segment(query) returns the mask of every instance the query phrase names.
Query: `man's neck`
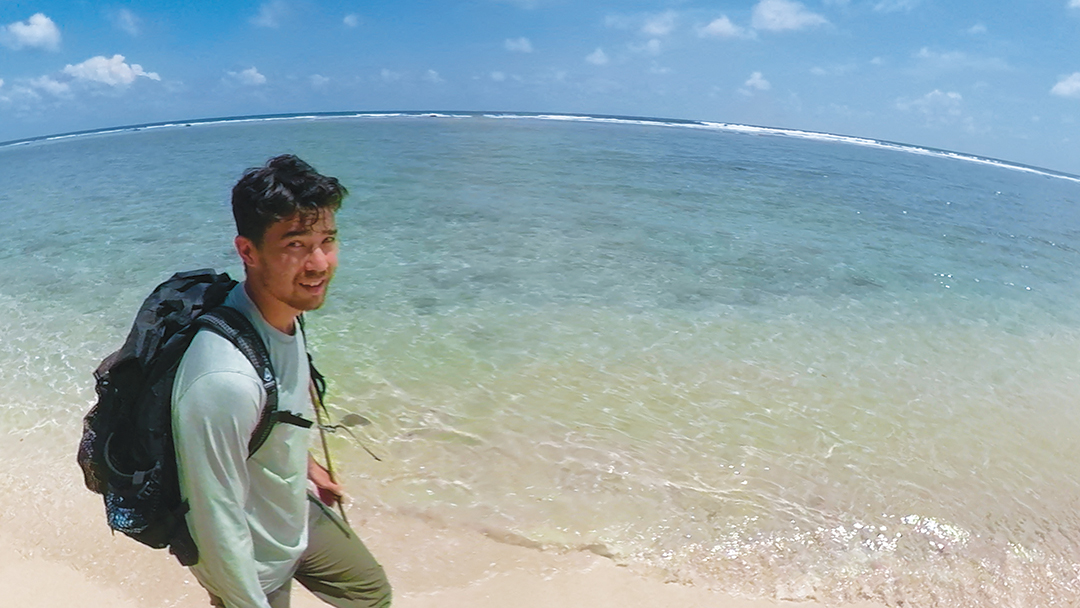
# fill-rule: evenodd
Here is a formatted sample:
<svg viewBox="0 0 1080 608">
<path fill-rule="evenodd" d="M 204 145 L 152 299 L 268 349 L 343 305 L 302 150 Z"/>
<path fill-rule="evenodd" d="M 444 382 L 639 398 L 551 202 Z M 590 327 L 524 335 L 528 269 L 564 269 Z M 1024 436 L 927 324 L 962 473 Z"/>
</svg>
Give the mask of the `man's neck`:
<svg viewBox="0 0 1080 608">
<path fill-rule="evenodd" d="M 256 288 L 253 288 L 250 281 L 244 281 L 245 292 L 254 304 L 265 321 L 274 328 L 288 335 L 295 334 L 296 319 L 300 313 L 279 301 L 267 296 Z"/>
</svg>

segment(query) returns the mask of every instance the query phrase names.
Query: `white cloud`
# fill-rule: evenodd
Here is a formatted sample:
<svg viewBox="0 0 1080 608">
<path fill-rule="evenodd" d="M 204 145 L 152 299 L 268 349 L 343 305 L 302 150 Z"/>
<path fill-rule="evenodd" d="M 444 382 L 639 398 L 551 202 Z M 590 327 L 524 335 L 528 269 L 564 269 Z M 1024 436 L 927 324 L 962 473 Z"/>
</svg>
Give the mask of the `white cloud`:
<svg viewBox="0 0 1080 608">
<path fill-rule="evenodd" d="M 939 52 L 923 47 L 913 56 L 934 68 L 941 70 L 968 70 L 972 69 L 987 70 L 1008 70 L 1008 64 L 998 58 L 987 58 L 973 57 L 959 51 L 947 52 Z"/>
<path fill-rule="evenodd" d="M 634 52 L 646 55 L 655 56 L 661 53 L 663 44 L 660 40 L 654 38 L 642 44 L 632 44 L 628 46 Z"/>
<path fill-rule="evenodd" d="M 1080 8 L 1080 0 L 1070 0 L 1069 5 L 1070 8 Z"/>
<path fill-rule="evenodd" d="M 747 36 L 747 32 L 742 28 L 736 25 L 725 15 L 713 20 L 708 24 L 699 28 L 697 33 L 702 37 L 733 38 L 743 37 Z"/>
<path fill-rule="evenodd" d="M 380 71 L 380 78 L 385 82 L 392 82 L 399 81 L 403 78 L 403 74 L 385 68 Z"/>
<path fill-rule="evenodd" d="M 857 70 L 857 66 L 853 64 L 839 64 L 825 67 L 821 66 L 815 66 L 810 70 L 813 75 L 818 76 L 841 76 Z"/>
<path fill-rule="evenodd" d="M 909 112 L 915 112 L 924 116 L 929 122 L 944 123 L 951 123 L 961 118 L 963 99 L 961 93 L 951 92 L 946 92 L 936 89 L 922 97 L 914 100 L 901 99 L 897 101 L 896 107 L 902 111 Z"/>
<path fill-rule="evenodd" d="M 605 18 L 604 23 L 606 27 L 617 29 L 631 29 L 633 27 L 633 20 L 629 17 L 621 15 L 607 15 Z"/>
<path fill-rule="evenodd" d="M 762 0 L 753 8 L 752 23 L 757 30 L 776 31 L 799 30 L 827 24 L 827 20 L 820 15 L 810 12 L 803 4 L 790 0 Z"/>
<path fill-rule="evenodd" d="M 434 84 L 444 83 L 445 81 L 437 71 L 433 69 L 429 69 L 423 76 L 424 80 Z"/>
<path fill-rule="evenodd" d="M 29 83 L 32 88 L 41 90 L 57 96 L 67 93 L 70 89 L 70 84 L 60 82 L 48 76 L 44 76 L 31 80 Z"/>
<path fill-rule="evenodd" d="M 490 75 L 491 79 L 496 82 L 502 82 L 506 80 L 506 74 L 500 71 L 493 71 Z"/>
<path fill-rule="evenodd" d="M 315 74 L 311 76 L 310 75 L 309 79 L 313 87 L 317 88 L 321 88 L 327 85 L 331 80 L 330 78 L 323 76 L 319 74 Z"/>
<path fill-rule="evenodd" d="M 911 11 L 920 4 L 921 0 L 881 0 L 874 5 L 874 10 L 878 12 L 890 13 L 904 11 Z"/>
<path fill-rule="evenodd" d="M 672 33 L 676 26 L 677 14 L 673 11 L 668 11 L 661 14 L 648 17 L 643 25 L 641 29 L 642 33 L 651 37 L 661 37 L 666 36 Z"/>
<path fill-rule="evenodd" d="M 360 22 L 360 17 L 355 14 L 348 14 L 343 18 L 343 22 L 346 27 L 354 28 L 358 26 Z"/>
<path fill-rule="evenodd" d="M 111 19 L 115 27 L 127 33 L 132 36 L 138 36 L 140 33 L 140 19 L 131 11 L 125 8 L 112 12 Z"/>
<path fill-rule="evenodd" d="M 971 35 L 979 35 L 987 33 L 987 27 L 983 24 L 979 23 L 967 29 L 966 32 Z M 1080 2 L 1080 0 L 1075 1 Z"/>
<path fill-rule="evenodd" d="M 117 87 L 131 85 L 138 77 L 144 77 L 156 81 L 160 80 L 159 74 L 147 72 L 138 64 L 129 64 L 125 62 L 125 57 L 118 54 L 110 58 L 102 56 L 96 56 L 76 65 L 68 65 L 63 69 L 64 73 L 78 80 L 83 80 L 101 83 Z"/>
<path fill-rule="evenodd" d="M 588 63 L 599 66 L 605 65 L 609 63 L 609 58 L 602 48 L 598 48 L 592 53 L 591 53 L 585 58 Z"/>
<path fill-rule="evenodd" d="M 55 23 L 48 17 L 40 12 L 30 17 L 27 21 L 12 23 L 0 29 L 0 43 L 14 50 L 19 50 L 25 48 L 39 48 L 52 51 L 58 51 L 61 43 L 61 34 Z"/>
<path fill-rule="evenodd" d="M 954 62 L 964 58 L 964 54 L 959 52 L 945 53 L 936 52 L 927 47 L 922 47 L 914 56 L 919 59 L 934 61 Z"/>
<path fill-rule="evenodd" d="M 533 48 L 529 39 L 524 37 L 513 39 L 505 39 L 505 49 L 511 52 L 528 53 L 533 52 Z"/>
<path fill-rule="evenodd" d="M 747 90 L 766 91 L 771 89 L 771 85 L 763 76 L 761 72 L 755 71 L 743 85 Z"/>
<path fill-rule="evenodd" d="M 609 28 L 623 30 L 636 30 L 641 34 L 650 38 L 660 38 L 668 36 L 676 30 L 679 15 L 675 10 L 657 14 L 641 14 L 631 15 L 609 14 L 604 18 L 604 25 Z"/>
<path fill-rule="evenodd" d="M 272 0 L 261 5 L 259 12 L 256 16 L 251 19 L 251 23 L 259 27 L 278 28 L 289 12 L 289 5 L 283 0 Z"/>
<path fill-rule="evenodd" d="M 1080 72 L 1074 72 L 1073 74 L 1061 78 L 1051 90 L 1052 94 L 1063 97 L 1080 99 Z M 1080 0 L 1073 0 L 1073 5 L 1080 4 Z"/>
<path fill-rule="evenodd" d="M 230 71 L 226 73 L 235 83 L 247 86 L 258 86 L 267 83 L 267 78 L 258 71 L 256 67 L 250 67 L 250 68 L 237 72 Z"/>
</svg>

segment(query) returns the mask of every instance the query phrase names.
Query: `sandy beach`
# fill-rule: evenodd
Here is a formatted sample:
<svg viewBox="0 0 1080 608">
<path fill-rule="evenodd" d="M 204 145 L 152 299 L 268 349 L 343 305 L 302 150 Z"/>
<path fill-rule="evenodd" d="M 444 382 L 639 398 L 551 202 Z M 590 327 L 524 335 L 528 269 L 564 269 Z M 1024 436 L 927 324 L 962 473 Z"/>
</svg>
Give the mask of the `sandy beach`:
<svg viewBox="0 0 1080 608">
<path fill-rule="evenodd" d="M 395 532 L 371 537 L 371 546 L 383 556 L 395 587 L 395 606 L 410 608 L 484 606 L 493 607 L 512 606 L 524 608 L 584 605 L 601 607 L 762 608 L 790 605 L 810 608 L 821 605 L 813 602 L 783 602 L 737 598 L 704 589 L 652 579 L 618 566 L 603 558 L 584 554 L 558 555 L 496 543 L 483 538 L 453 539 L 451 533 L 410 540 L 415 534 L 434 531 L 421 525 L 405 526 Z M 157 593 L 105 577 L 92 563 L 78 568 L 74 564 L 33 556 L 34 550 L 13 546 L 7 541 L 0 557 L 0 585 L 5 591 L 5 602 L 25 608 L 85 607 L 90 608 L 131 608 L 153 606 L 197 607 L 208 604 L 183 570 L 168 563 L 156 563 L 165 582 Z M 325 606 L 301 587 L 293 592 L 293 606 L 300 608 Z M 428 552 L 437 546 L 457 553 L 437 555 Z"/>
<path fill-rule="evenodd" d="M 602 607 L 761 608 L 791 605 L 811 608 L 820 604 L 809 602 L 781 602 L 736 598 L 704 589 L 642 577 L 603 558 L 580 555 L 553 555 L 529 549 L 501 546 L 478 539 L 475 546 L 466 548 L 452 542 L 445 545 L 459 550 L 458 555 L 416 555 L 405 561 L 385 561 L 396 586 L 395 606 L 413 608 L 474 606 L 531 608 L 584 605 Z M 7 546 L 0 555 L 0 584 L 5 590 L 5 604 L 27 608 L 85 607 L 90 608 L 131 608 L 153 606 L 195 607 L 208 605 L 181 568 L 159 563 L 168 584 L 160 586 L 160 593 L 145 592 L 122 581 L 106 581 L 91 564 L 79 570 L 71 564 L 28 555 L 28 551 Z M 407 552 L 448 542 L 445 536 L 398 546 L 396 550 L 371 542 L 375 550 L 396 560 Z M 325 605 L 301 588 L 293 592 L 293 607 L 312 608 Z M 578 572 L 566 573 L 566 567 L 579 566 Z"/>
<path fill-rule="evenodd" d="M 789 602 L 733 597 L 698 586 L 666 581 L 653 574 L 637 571 L 587 551 L 563 553 L 499 542 L 478 531 L 455 529 L 416 516 L 378 511 L 363 514 L 356 506 L 348 514 L 388 572 L 395 589 L 395 606 L 406 608 L 475 606 L 532 608 L 583 605 L 599 607 L 758 608 L 785 606 L 814 607 L 815 602 Z M 9 491 L 0 501 L 0 589 L 4 590 L 3 605 L 25 608 L 122 608 L 151 607 L 192 608 L 208 605 L 204 594 L 192 577 L 165 552 L 148 549 L 120 535 L 112 536 L 105 525 L 99 498 L 83 489 L 78 470 L 70 460 L 47 454 L 52 450 L 26 450 L 18 455 L 1 448 L 6 465 L 0 480 Z M 325 605 L 298 586 L 293 592 L 293 607 L 310 608 Z M 14 447 L 27 447 L 25 442 L 13 437 Z"/>
</svg>

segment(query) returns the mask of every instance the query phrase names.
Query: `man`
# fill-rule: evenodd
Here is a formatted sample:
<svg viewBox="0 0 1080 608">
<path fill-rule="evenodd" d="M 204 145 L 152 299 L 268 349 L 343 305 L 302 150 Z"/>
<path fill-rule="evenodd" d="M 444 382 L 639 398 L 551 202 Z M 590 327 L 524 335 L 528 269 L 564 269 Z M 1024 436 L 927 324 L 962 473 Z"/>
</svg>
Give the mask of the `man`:
<svg viewBox="0 0 1080 608">
<path fill-rule="evenodd" d="M 382 569 L 347 525 L 308 492 L 309 482 L 340 499 L 343 490 L 309 454 L 310 432 L 298 425 L 275 423 L 266 442 L 248 459 L 247 446 L 267 399 L 261 380 L 245 356 L 228 340 L 206 329 L 195 336 L 180 363 L 173 388 L 173 430 L 181 492 L 191 508 L 185 518 L 199 552 L 199 562 L 190 569 L 211 595 L 211 605 L 228 608 L 288 608 L 291 579 L 295 578 L 323 600 L 336 607 L 381 607 L 390 605 L 390 587 Z M 245 281 L 232 290 L 224 303 L 248 316 L 268 350 L 277 379 L 279 408 L 308 421 L 315 420 L 309 389 L 310 380 L 305 337 L 298 321 L 299 314 L 322 306 L 337 265 L 338 244 L 335 216 L 347 191 L 335 178 L 323 176 L 293 155 L 271 158 L 264 167 L 247 170 L 232 191 L 232 206 L 237 228 L 235 247 L 245 267 Z"/>
</svg>

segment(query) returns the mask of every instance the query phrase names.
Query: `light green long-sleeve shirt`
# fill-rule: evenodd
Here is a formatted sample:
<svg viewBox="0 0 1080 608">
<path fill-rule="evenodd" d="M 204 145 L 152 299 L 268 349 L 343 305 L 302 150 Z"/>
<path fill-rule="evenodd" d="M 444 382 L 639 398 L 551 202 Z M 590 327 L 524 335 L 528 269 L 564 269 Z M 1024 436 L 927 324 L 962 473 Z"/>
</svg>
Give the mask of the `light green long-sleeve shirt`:
<svg viewBox="0 0 1080 608">
<path fill-rule="evenodd" d="M 186 520 L 199 552 L 199 562 L 190 569 L 203 586 L 223 600 L 228 608 L 269 608 L 265 594 L 282 586 L 292 577 L 297 561 L 307 545 L 307 462 L 311 436 L 308 430 L 291 424 L 276 424 L 265 444 L 249 459 L 247 451 L 249 442 L 265 404 L 266 395 L 252 365 L 231 342 L 210 330 L 202 330 L 196 335 L 180 363 L 173 388 L 173 430 L 181 492 L 191 507 Z M 279 408 L 313 421 L 314 413 L 308 391 L 309 371 L 303 332 L 290 336 L 268 325 L 241 285 L 228 294 L 225 304 L 243 312 L 252 322 L 269 352 L 278 382 Z"/>
</svg>

